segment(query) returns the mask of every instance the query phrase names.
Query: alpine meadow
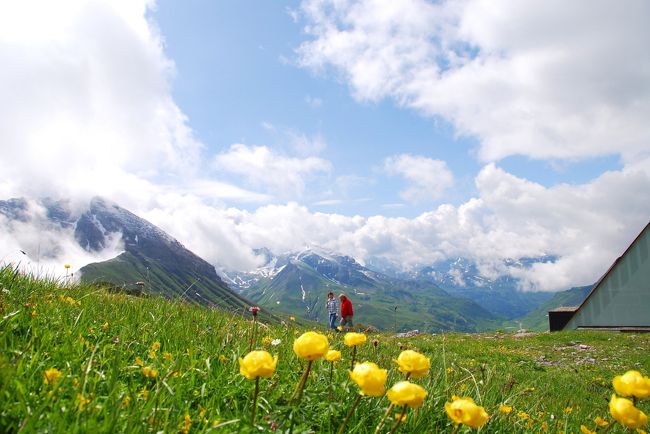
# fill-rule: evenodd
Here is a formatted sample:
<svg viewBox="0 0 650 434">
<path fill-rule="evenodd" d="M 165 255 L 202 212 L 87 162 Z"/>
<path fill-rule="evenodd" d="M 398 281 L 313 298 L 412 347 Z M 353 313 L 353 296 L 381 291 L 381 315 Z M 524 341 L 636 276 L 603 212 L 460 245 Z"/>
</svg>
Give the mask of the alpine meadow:
<svg viewBox="0 0 650 434">
<path fill-rule="evenodd" d="M 468 432 L 473 429 L 471 407 L 445 411 L 458 400 L 470 399 L 488 415 L 478 427 L 483 432 L 624 432 L 623 425 L 643 427 L 643 417 L 631 418 L 629 408 L 622 417 L 609 402 L 617 396 L 631 396 L 640 411 L 649 412 L 650 379 L 643 377 L 626 389 L 613 380 L 628 371 L 650 372 L 650 335 L 599 332 L 529 333 L 522 336 L 500 332 L 476 334 L 455 333 L 401 337 L 391 333 L 372 333 L 346 346 L 343 333 L 329 334 L 322 328 L 287 317 L 277 322 L 255 321 L 252 313 L 247 317 L 176 300 L 111 293 L 91 285 L 70 285 L 60 280 L 35 278 L 6 265 L 0 272 L 1 302 L 0 342 L 3 350 L 0 365 L 1 432 L 320 432 L 338 432 L 346 420 L 346 432 Z M 418 405 L 392 405 L 383 392 L 410 376 L 409 363 L 399 363 L 401 355 L 410 351 L 428 359 L 422 372 L 414 369 L 409 382 L 422 387 L 426 395 Z M 378 393 L 364 395 L 349 368 L 354 352 L 359 366 L 368 361 L 387 371 Z M 253 349 L 269 352 L 272 368 L 251 378 L 242 361 L 248 353 L 253 338 Z M 316 331 L 327 343 L 324 348 L 308 341 L 303 348 L 296 345 L 302 335 Z M 292 398 L 308 364 L 311 368 L 299 401 Z M 321 357 L 327 349 L 340 351 L 340 359 L 330 362 Z M 256 383 L 259 389 L 254 417 L 253 399 Z M 311 360 L 299 357 L 303 352 L 319 355 Z M 351 416 L 345 420 L 358 396 L 360 401 Z M 401 414 L 406 418 L 397 426 Z M 376 431 L 382 419 L 384 427 Z"/>
<path fill-rule="evenodd" d="M 647 434 L 650 425 L 650 0 L 0 0 L 0 434 Z"/>
</svg>

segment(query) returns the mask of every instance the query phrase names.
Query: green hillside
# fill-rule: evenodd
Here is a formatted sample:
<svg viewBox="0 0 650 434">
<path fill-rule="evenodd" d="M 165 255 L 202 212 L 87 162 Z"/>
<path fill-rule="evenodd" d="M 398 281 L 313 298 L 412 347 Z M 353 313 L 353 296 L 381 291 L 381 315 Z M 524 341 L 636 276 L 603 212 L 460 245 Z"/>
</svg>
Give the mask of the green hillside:
<svg viewBox="0 0 650 434">
<path fill-rule="evenodd" d="M 523 317 L 517 320 L 512 322 L 512 324 L 521 324 L 521 327 L 530 330 L 545 331 L 549 329 L 548 312 L 558 307 L 564 307 L 579 306 L 584 300 L 594 285 L 575 287 L 565 291 L 561 291 L 557 293 L 549 300 Z"/>
<path fill-rule="evenodd" d="M 455 330 L 472 332 L 497 328 L 501 320 L 469 299 L 454 297 L 432 284 L 395 280 L 383 280 L 378 278 L 362 280 L 353 275 L 355 286 L 340 283 L 332 279 L 328 279 L 305 263 L 297 261 L 287 265 L 271 279 L 262 279 L 245 291 L 246 296 L 263 306 L 295 316 L 324 323 L 328 322 L 325 304 L 329 290 L 337 294 L 344 292 L 353 301 L 355 313 L 354 318 L 357 323 L 376 327 L 382 330 L 391 330 L 404 331 L 417 329 L 423 331 L 435 332 Z"/>
<path fill-rule="evenodd" d="M 141 298 L 107 292 L 91 285 L 71 286 L 52 280 L 36 279 L 5 266 L 0 271 L 0 433 L 172 433 L 337 432 L 359 390 L 348 376 L 351 350 L 343 345 L 341 335 L 330 335 L 330 347 L 342 351 L 343 360 L 334 365 L 322 360 L 314 360 L 300 405 L 287 402 L 307 364 L 293 354 L 293 339 L 307 330 L 288 320 L 287 325 L 261 323 L 255 346 L 278 356 L 277 368 L 269 379 L 261 378 L 256 423 L 251 425 L 252 397 L 255 382 L 241 376 L 237 360 L 248 352 L 251 321 L 229 312 L 156 297 Z M 472 397 L 491 416 L 481 433 L 580 432 L 581 424 L 594 431 L 594 418 L 601 417 L 613 424 L 612 434 L 624 432 L 608 413 L 607 403 L 612 393 L 611 378 L 633 368 L 648 376 L 650 360 L 642 349 L 650 347 L 650 335 L 616 334 L 601 332 L 574 332 L 535 335 L 522 338 L 500 333 L 423 335 L 398 339 L 392 334 L 374 334 L 358 350 L 358 360 L 369 360 L 388 370 L 387 389 L 404 378 L 393 362 L 404 348 L 416 349 L 432 361 L 428 375 L 412 380 L 428 392 L 419 411 L 407 410 L 407 420 L 398 428 L 400 433 L 453 433 L 455 424 L 445 415 L 444 406 L 455 395 Z M 363 397 L 347 425 L 346 433 L 372 433 L 388 407 L 387 397 Z M 640 399 L 637 404 L 644 413 L 650 411 L 649 399 Z M 381 433 L 386 434 L 395 424 L 391 418 Z M 461 433 L 474 432 L 462 427 Z"/>
<path fill-rule="evenodd" d="M 82 268 L 82 282 L 89 284 L 102 282 L 109 282 L 119 288 L 133 289 L 138 281 L 145 282 L 145 294 L 163 296 L 172 299 L 176 298 L 211 307 L 221 307 L 240 314 L 246 313 L 252 302 L 238 295 L 221 282 L 214 279 L 216 273 L 199 269 L 192 272 L 187 268 L 172 270 L 158 259 L 152 259 L 141 253 L 124 252 L 117 257 L 104 262 L 90 264 Z M 267 311 L 263 311 L 261 315 L 269 318 L 274 317 Z"/>
</svg>

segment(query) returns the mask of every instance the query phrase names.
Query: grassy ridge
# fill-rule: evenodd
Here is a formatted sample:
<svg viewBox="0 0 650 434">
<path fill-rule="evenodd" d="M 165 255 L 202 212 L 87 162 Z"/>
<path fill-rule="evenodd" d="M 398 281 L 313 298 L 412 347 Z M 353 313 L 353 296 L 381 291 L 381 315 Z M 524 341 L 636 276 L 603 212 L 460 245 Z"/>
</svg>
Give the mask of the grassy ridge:
<svg viewBox="0 0 650 434">
<path fill-rule="evenodd" d="M 156 298 L 143 299 L 108 293 L 90 286 L 67 286 L 55 281 L 33 279 L 7 267 L 0 270 L 0 432 L 259 432 L 249 424 L 253 383 L 240 376 L 237 358 L 248 352 L 250 320 L 229 313 Z M 443 412 L 444 404 L 453 394 L 471 396 L 493 416 L 482 432 L 580 432 L 581 423 L 594 429 L 593 417 L 607 417 L 607 401 L 612 393 L 611 377 L 633 368 L 647 375 L 650 371 L 650 360 L 647 356 L 650 335 L 595 333 L 560 333 L 517 338 L 506 334 L 460 334 L 426 335 L 401 339 L 383 334 L 369 337 L 379 341 L 377 352 L 370 343 L 360 348 L 360 360 L 374 361 L 389 371 L 388 388 L 402 377 L 392 362 L 403 348 L 417 349 L 431 358 L 431 374 L 417 381 L 430 393 L 417 414 L 411 412 L 399 432 L 452 432 L 454 427 Z M 288 431 L 289 412 L 294 411 L 294 432 L 335 432 L 359 389 L 348 380 L 349 349 L 343 347 L 340 335 L 330 338 L 331 346 L 343 351 L 344 359 L 335 367 L 332 399 L 328 385 L 329 363 L 316 361 L 300 407 L 294 410 L 286 403 L 305 366 L 292 352 L 292 342 L 305 328 L 287 319 L 287 325 L 260 325 L 257 346 L 279 355 L 278 370 L 272 378 L 261 382 L 258 424 L 263 431 Z M 372 433 L 389 402 L 384 398 L 364 398 L 349 424 L 347 432 Z M 56 384 L 45 384 L 45 372 L 54 367 L 62 373 Z M 510 414 L 500 414 L 499 407 L 503 403 L 514 406 Z M 156 378 L 146 378 L 142 367 L 156 369 Z M 646 413 L 650 410 L 647 399 L 639 404 Z M 280 345 L 271 346 L 271 339 L 281 339 Z M 623 432 L 618 426 L 609 432 Z"/>
</svg>

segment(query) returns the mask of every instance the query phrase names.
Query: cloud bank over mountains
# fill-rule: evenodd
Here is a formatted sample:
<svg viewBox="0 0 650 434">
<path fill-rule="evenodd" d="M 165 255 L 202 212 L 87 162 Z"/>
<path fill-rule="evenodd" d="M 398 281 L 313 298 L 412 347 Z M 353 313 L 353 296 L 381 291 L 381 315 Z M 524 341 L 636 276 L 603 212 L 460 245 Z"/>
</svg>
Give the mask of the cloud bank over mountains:
<svg viewBox="0 0 650 434">
<path fill-rule="evenodd" d="M 349 216 L 309 211 L 309 179 L 334 173 L 336 169 L 324 156 L 304 150 L 292 155 L 263 145 L 228 144 L 222 152 L 214 152 L 196 138 L 187 119 L 172 97 L 174 62 L 165 55 L 163 36 L 148 14 L 154 2 L 130 0 L 105 2 L 73 0 L 64 2 L 4 2 L 0 10 L 0 200 L 18 196 L 69 198 L 79 207 L 93 195 L 104 196 L 161 227 L 211 263 L 231 269 L 250 269 L 260 263 L 251 250 L 264 246 L 279 253 L 316 244 L 363 260 L 378 256 L 408 268 L 459 255 L 477 260 L 486 276 L 509 273 L 523 279 L 527 289 L 556 290 L 594 282 L 643 227 L 650 216 L 650 56 L 645 43 L 650 37 L 644 18 L 650 15 L 648 2 L 540 2 L 510 3 L 474 1 L 432 3 L 423 1 L 303 1 L 298 22 L 305 25 L 306 39 L 296 50 L 300 65 L 343 81 L 360 101 L 388 100 L 429 117 L 446 119 L 460 135 L 476 137 L 483 166 L 474 179 L 478 195 L 459 205 L 442 204 L 414 218 L 377 216 Z M 623 169 L 604 173 L 585 184 L 544 186 L 500 169 L 499 160 L 512 154 L 553 161 L 584 159 L 604 155 L 620 155 Z M 402 176 L 409 185 L 401 194 L 407 202 L 442 196 L 456 178 L 444 161 L 402 153 L 368 165 L 381 164 L 387 177 Z M 2 256 L 36 246 L 29 234 L 39 234 L 41 246 L 50 237 L 44 224 L 35 231 L 0 219 Z M 65 240 L 51 259 L 79 267 L 92 260 Z M 560 259 L 526 269 L 505 269 L 501 259 L 553 255 Z M 223 171 L 239 177 L 239 183 L 222 176 Z"/>
</svg>

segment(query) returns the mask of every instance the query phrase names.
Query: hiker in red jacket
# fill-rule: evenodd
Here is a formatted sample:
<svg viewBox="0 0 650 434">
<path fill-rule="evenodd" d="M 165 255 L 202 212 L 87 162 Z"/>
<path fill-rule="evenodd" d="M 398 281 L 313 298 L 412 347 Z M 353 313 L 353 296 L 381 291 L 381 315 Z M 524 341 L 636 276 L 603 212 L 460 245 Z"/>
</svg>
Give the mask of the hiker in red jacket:
<svg viewBox="0 0 650 434">
<path fill-rule="evenodd" d="M 340 326 L 341 328 L 346 327 L 349 329 L 353 329 L 353 309 L 351 301 L 343 294 L 339 294 L 339 298 L 341 302 L 341 318 Z"/>
</svg>

